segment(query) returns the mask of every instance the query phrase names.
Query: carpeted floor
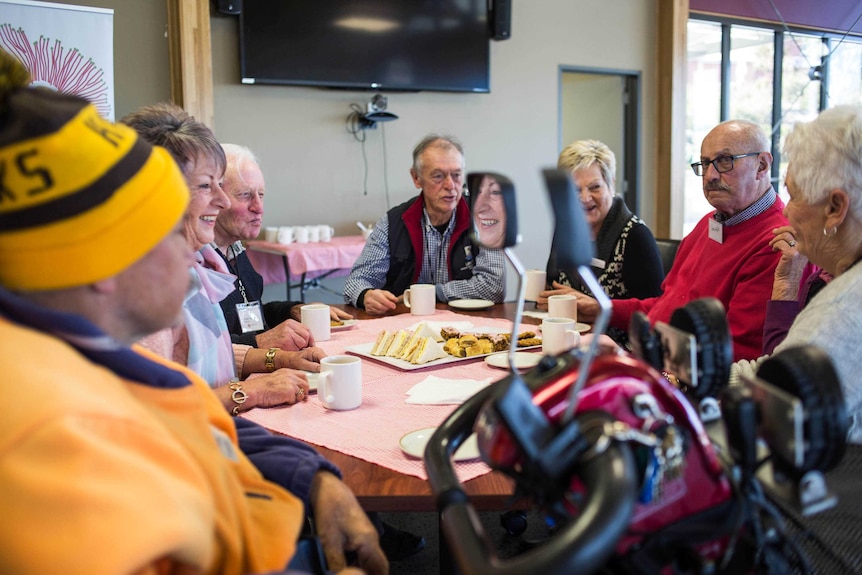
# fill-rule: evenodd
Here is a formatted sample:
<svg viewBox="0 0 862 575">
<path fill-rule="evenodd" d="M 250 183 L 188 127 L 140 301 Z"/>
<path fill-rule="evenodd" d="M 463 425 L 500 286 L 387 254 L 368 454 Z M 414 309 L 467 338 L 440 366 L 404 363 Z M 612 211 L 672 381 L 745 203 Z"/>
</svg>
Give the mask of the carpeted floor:
<svg viewBox="0 0 862 575">
<path fill-rule="evenodd" d="M 426 540 L 426 549 L 407 560 L 391 563 L 390 575 L 437 575 L 441 573 L 440 568 L 439 538 L 437 513 L 380 513 L 382 520 L 400 529 L 424 536 Z M 531 514 L 529 518 L 527 531 L 520 537 L 513 537 L 507 534 L 500 524 L 501 514 L 496 512 L 481 512 L 479 515 L 487 534 L 496 547 L 499 556 L 504 558 L 516 555 L 525 549 L 525 541 L 542 539 L 547 536 L 547 530 L 540 518 Z"/>
</svg>

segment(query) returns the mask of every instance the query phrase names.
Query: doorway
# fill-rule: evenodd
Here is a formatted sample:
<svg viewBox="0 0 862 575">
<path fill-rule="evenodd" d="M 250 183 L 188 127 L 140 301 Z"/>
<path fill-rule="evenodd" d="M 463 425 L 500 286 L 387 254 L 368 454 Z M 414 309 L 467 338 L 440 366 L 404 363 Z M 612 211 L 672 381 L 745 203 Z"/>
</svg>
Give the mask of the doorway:
<svg viewBox="0 0 862 575">
<path fill-rule="evenodd" d="M 572 142 L 583 139 L 597 139 L 607 144 L 614 153 L 617 161 L 616 190 L 633 213 L 641 214 L 639 177 L 640 171 L 640 72 L 560 66 L 559 137 L 558 147 L 559 151 Z"/>
</svg>

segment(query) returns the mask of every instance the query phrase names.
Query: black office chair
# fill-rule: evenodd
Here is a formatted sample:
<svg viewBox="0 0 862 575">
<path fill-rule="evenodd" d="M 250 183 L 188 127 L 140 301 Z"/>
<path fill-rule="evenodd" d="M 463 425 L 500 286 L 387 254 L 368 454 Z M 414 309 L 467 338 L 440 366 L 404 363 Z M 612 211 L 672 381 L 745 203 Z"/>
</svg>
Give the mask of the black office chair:
<svg viewBox="0 0 862 575">
<path fill-rule="evenodd" d="M 664 270 L 664 275 L 666 276 L 670 270 L 674 261 L 680 241 L 676 239 L 672 239 L 656 238 L 656 242 L 659 249 L 661 260 Z"/>
</svg>

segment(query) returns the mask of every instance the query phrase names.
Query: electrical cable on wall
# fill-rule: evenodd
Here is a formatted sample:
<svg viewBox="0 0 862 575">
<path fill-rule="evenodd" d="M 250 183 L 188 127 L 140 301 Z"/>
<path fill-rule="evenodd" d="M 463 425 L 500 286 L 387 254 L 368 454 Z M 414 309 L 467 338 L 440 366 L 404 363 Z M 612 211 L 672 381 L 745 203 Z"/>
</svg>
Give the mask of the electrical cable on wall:
<svg viewBox="0 0 862 575">
<path fill-rule="evenodd" d="M 367 156 L 365 146 L 366 137 L 365 128 L 361 123 L 363 114 L 361 107 L 353 102 L 350 106 L 352 111 L 348 116 L 346 122 L 346 130 L 361 144 L 361 148 L 363 161 L 363 195 L 367 196 L 368 166 Z"/>
<path fill-rule="evenodd" d="M 383 169 L 384 189 L 385 195 L 386 211 L 388 212 L 390 208 L 390 201 L 388 183 L 387 154 L 385 131 L 385 126 L 381 126 L 382 154 L 383 152 Z"/>
<path fill-rule="evenodd" d="M 375 129 L 377 123 L 397 120 L 399 116 L 387 111 L 388 99 L 381 94 L 375 94 L 367 105 L 367 111 L 363 111 L 362 107 L 354 102 L 350 104 L 351 111 L 346 120 L 346 129 L 361 145 L 363 160 L 363 195 L 367 196 L 368 168 L 368 163 L 365 145 L 367 129 Z M 385 130 L 381 129 L 381 135 L 383 154 L 383 174 L 386 205 L 388 210 L 390 205 L 389 196 L 386 156 Z"/>
</svg>

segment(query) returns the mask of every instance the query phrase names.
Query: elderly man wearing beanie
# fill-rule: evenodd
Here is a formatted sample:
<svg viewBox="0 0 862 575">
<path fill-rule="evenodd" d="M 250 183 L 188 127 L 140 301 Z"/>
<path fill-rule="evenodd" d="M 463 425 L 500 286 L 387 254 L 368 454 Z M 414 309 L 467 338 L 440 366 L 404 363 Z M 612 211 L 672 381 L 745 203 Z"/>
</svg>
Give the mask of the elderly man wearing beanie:
<svg viewBox="0 0 862 575">
<path fill-rule="evenodd" d="M 360 565 L 373 574 L 389 570 L 373 527 L 332 466 L 309 447 L 229 416 L 205 382 L 188 370 L 128 343 L 178 321 L 193 259 L 179 225 L 188 201 L 188 190 L 175 163 L 163 149 L 150 147 L 126 127 L 110 124 L 82 100 L 41 89 L 26 89 L 27 73 L 20 64 L 0 50 L 0 341 L 0 364 L 6 382 L 14 384 L 29 400 L 0 418 L 1 545 L 0 573 L 58 573 L 71 569 L 103 574 L 150 572 L 237 573 L 282 571 L 295 550 L 306 507 L 313 515 L 332 569 L 345 567 L 344 550 L 355 551 Z"/>
</svg>

